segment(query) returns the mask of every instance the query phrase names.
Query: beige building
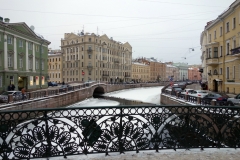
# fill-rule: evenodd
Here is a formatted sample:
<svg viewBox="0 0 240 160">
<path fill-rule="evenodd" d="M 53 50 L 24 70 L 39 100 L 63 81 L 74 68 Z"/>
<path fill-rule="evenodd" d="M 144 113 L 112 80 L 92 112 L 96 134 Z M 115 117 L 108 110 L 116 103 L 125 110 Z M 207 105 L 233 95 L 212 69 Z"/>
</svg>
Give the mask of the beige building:
<svg viewBox="0 0 240 160">
<path fill-rule="evenodd" d="M 93 33 L 84 33 L 82 32 L 77 34 L 71 33 L 65 33 L 64 37 L 61 41 L 61 47 L 63 55 L 63 81 L 67 82 L 74 81 L 83 81 L 81 82 L 90 81 L 97 81 L 120 82 L 131 81 L 131 71 L 132 49 L 131 45 L 127 42 L 123 43 L 116 41 L 104 34 L 105 35 L 100 36 Z"/>
<path fill-rule="evenodd" d="M 51 50 L 48 54 L 48 74 L 49 78 L 48 80 L 52 82 L 61 83 L 62 83 L 62 55 L 61 50 Z"/>
<path fill-rule="evenodd" d="M 135 62 L 144 63 L 149 65 L 150 67 L 150 79 L 148 80 L 153 81 L 161 81 L 165 80 L 166 74 L 166 64 L 156 60 L 156 59 L 152 57 L 150 58 L 139 58 L 135 60 Z"/>
<path fill-rule="evenodd" d="M 204 30 L 201 35 L 202 57 L 205 66 L 203 66 L 204 70 L 203 75 L 204 77 L 205 75 L 208 82 L 208 88 L 213 91 L 219 92 L 234 93 L 239 93 L 240 91 L 240 30 L 240 0 L 236 0 L 230 5 L 228 9 L 219 15 L 216 19 L 211 21 L 207 23 Z"/>
<path fill-rule="evenodd" d="M 132 80 L 135 82 L 146 82 L 150 81 L 150 66 L 148 64 L 136 62 L 132 62 Z"/>
</svg>

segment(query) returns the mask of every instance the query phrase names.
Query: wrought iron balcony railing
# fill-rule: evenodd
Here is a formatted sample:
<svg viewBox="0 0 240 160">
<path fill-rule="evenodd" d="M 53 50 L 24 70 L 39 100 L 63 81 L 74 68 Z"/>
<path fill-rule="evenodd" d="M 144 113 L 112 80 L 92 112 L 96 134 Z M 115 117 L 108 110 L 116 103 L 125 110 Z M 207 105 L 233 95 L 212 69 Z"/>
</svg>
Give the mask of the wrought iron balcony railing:
<svg viewBox="0 0 240 160">
<path fill-rule="evenodd" d="M 93 68 L 94 67 L 90 65 L 88 66 L 87 67 L 88 70 L 92 70 Z"/>
<path fill-rule="evenodd" d="M 12 111 L 0 112 L 1 121 L 0 122 L 0 140 L 1 150 L 0 155 L 1 159 L 28 159 L 50 157 L 85 154 L 104 153 L 107 155 L 111 152 L 118 152 L 123 153 L 129 151 L 153 150 L 168 149 L 213 148 L 240 148 L 239 144 L 240 138 L 239 134 L 240 130 L 240 108 L 232 106 L 217 107 L 217 106 L 210 107 L 196 106 L 162 106 L 158 105 L 150 106 L 144 106 L 126 106 L 66 108 L 47 109 Z"/>
</svg>

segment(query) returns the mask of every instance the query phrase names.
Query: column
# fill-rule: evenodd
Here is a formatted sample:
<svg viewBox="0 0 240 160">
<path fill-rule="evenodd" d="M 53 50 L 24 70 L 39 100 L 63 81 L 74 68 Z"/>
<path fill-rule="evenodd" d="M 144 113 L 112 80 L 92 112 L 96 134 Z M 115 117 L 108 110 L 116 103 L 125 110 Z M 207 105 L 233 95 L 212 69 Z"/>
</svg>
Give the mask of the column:
<svg viewBox="0 0 240 160">
<path fill-rule="evenodd" d="M 14 62 L 13 60 L 14 64 L 13 63 L 14 66 L 14 70 L 17 70 L 17 46 L 16 37 L 14 37 Z"/>
<path fill-rule="evenodd" d="M 36 58 L 35 57 L 35 44 L 33 44 L 33 72 L 35 72 L 35 66 L 36 68 L 35 62 Z"/>
<path fill-rule="evenodd" d="M 7 50 L 8 52 L 7 43 L 7 36 L 8 35 L 4 34 L 4 70 L 8 70 L 8 57 Z"/>
<path fill-rule="evenodd" d="M 28 54 L 28 42 L 26 40 L 26 71 L 30 70 L 28 68 L 28 57 L 29 59 Z"/>
</svg>

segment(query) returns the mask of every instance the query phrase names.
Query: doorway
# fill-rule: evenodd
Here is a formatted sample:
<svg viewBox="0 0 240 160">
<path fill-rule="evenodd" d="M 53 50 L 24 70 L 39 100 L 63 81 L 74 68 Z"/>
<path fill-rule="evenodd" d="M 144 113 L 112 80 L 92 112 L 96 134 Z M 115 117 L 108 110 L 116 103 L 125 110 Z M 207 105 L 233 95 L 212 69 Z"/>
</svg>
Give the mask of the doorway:
<svg viewBox="0 0 240 160">
<path fill-rule="evenodd" d="M 18 90 L 21 91 L 23 87 L 24 88 L 27 90 L 28 89 L 28 85 L 26 84 L 28 84 L 27 79 L 27 77 L 23 77 L 22 76 L 18 77 Z"/>
<path fill-rule="evenodd" d="M 213 83 L 213 90 L 214 92 L 218 92 L 218 80 L 217 82 L 214 78 Z"/>
</svg>

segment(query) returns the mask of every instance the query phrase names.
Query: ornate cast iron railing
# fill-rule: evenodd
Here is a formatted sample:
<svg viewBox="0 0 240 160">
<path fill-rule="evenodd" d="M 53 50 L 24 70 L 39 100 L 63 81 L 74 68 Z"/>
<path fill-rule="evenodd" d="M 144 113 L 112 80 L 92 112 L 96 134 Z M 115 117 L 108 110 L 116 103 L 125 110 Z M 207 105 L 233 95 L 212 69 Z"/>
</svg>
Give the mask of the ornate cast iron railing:
<svg viewBox="0 0 240 160">
<path fill-rule="evenodd" d="M 240 148 L 240 125 L 239 116 L 240 108 L 232 107 L 223 107 L 183 106 L 155 106 L 129 106 L 72 108 L 66 108 L 18 111 L 0 112 L 0 155 L 1 159 L 29 159 L 43 157 L 51 157 L 97 153 L 104 153 L 107 155 L 111 152 L 118 152 L 123 153 L 127 151 L 134 151 L 138 152 L 142 150 L 179 149 L 202 148 Z"/>
</svg>

